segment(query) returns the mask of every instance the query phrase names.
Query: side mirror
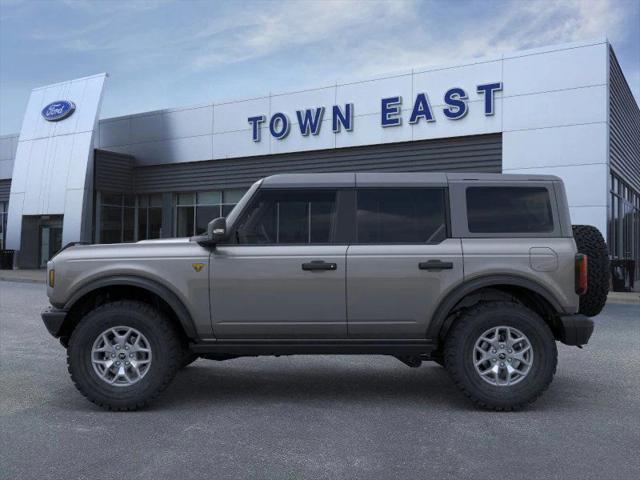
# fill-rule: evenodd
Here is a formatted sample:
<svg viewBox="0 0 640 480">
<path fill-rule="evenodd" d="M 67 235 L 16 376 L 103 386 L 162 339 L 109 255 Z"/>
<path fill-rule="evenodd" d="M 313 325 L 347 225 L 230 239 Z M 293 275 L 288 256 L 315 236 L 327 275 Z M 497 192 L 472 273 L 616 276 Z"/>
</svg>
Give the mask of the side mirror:
<svg viewBox="0 0 640 480">
<path fill-rule="evenodd" d="M 220 217 L 215 219 L 208 223 L 207 231 L 207 235 L 209 240 L 212 244 L 216 244 L 223 241 L 226 237 L 226 221 L 225 217 Z"/>
</svg>

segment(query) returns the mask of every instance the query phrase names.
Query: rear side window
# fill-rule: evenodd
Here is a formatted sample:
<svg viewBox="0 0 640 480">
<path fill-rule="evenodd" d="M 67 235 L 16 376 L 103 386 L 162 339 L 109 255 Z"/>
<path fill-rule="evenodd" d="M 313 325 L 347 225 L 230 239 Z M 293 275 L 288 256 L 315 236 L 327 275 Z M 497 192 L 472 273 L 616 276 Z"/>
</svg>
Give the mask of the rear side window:
<svg viewBox="0 0 640 480">
<path fill-rule="evenodd" d="M 474 233 L 548 233 L 554 230 L 553 218 L 548 190 L 543 187 L 468 187 L 466 191 L 466 196 L 469 232 Z"/>
<path fill-rule="evenodd" d="M 361 244 L 392 243 L 438 243 L 446 238 L 446 217 L 445 190 L 441 188 L 428 188 L 420 189 L 406 188 L 398 189 L 361 189 L 357 191 L 357 242 Z"/>
<path fill-rule="evenodd" d="M 247 208 L 236 229 L 236 241 L 241 244 L 325 244 L 331 242 L 334 234 L 336 213 L 336 191 L 324 190 L 307 190 L 303 191 L 291 190 L 282 191 L 272 190 L 262 190 Z"/>
</svg>

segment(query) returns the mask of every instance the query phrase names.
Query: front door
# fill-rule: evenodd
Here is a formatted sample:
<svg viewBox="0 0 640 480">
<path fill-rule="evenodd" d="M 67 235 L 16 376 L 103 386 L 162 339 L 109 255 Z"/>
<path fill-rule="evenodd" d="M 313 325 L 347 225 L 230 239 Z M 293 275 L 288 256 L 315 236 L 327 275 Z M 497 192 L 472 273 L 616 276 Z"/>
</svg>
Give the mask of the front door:
<svg viewBox="0 0 640 480">
<path fill-rule="evenodd" d="M 285 339 L 342 338 L 347 337 L 345 288 L 347 244 L 336 244 L 337 190 L 271 190 L 265 189 L 258 192 L 233 226 L 229 226 L 232 244 L 217 245 L 211 255 L 211 307 L 214 335 L 218 338 L 281 338 Z"/>
<path fill-rule="evenodd" d="M 347 257 L 348 329 L 350 338 L 380 338 L 425 339 L 429 319 L 444 293 L 463 278 L 463 259 L 460 239 L 448 238 L 445 188 L 368 188 L 357 190 L 356 242 L 349 247 Z"/>
</svg>

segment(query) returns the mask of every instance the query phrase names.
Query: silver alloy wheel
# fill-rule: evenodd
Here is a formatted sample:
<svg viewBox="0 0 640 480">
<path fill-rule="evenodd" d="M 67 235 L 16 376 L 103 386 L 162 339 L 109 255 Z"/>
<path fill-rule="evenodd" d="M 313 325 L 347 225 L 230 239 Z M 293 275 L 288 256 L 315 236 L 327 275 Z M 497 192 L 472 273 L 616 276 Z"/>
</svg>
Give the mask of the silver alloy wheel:
<svg viewBox="0 0 640 480">
<path fill-rule="evenodd" d="M 492 385 L 501 387 L 514 385 L 522 381 L 529 373 L 533 364 L 534 354 L 531 343 L 527 337 L 520 331 L 512 327 L 498 326 L 484 332 L 475 343 L 473 353 L 473 363 L 476 371 L 484 381 Z"/>
<path fill-rule="evenodd" d="M 110 385 L 121 387 L 133 385 L 142 379 L 147 373 L 151 365 L 152 355 L 150 343 L 144 335 L 134 328 L 123 326 L 118 326 L 107 329 L 98 336 L 93 345 L 91 353 L 91 359 L 94 370 L 99 378 Z"/>
</svg>

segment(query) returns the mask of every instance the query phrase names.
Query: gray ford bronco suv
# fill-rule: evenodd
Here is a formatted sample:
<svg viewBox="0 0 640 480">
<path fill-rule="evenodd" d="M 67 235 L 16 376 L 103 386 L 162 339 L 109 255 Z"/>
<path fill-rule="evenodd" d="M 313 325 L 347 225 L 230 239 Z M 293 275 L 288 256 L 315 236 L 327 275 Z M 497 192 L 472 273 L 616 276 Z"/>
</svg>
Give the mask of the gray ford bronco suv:
<svg viewBox="0 0 640 480">
<path fill-rule="evenodd" d="M 557 366 L 556 340 L 577 347 L 587 343 L 593 331 L 592 317 L 602 310 L 608 289 L 608 257 L 605 243 L 597 228 L 571 225 L 564 187 L 559 177 L 525 175 L 422 173 L 277 174 L 255 183 L 226 218 L 211 220 L 206 234 L 192 238 L 155 240 L 126 244 L 67 246 L 48 263 L 48 294 L 52 306 L 41 315 L 48 330 L 66 347 L 69 373 L 80 392 L 97 405 L 114 410 L 132 410 L 145 406 L 167 386 L 178 370 L 199 357 L 219 361 L 245 356 L 309 354 L 381 354 L 393 356 L 412 368 L 430 360 L 445 366 L 456 385 L 475 403 L 488 409 L 511 410 L 532 402 L 549 386 Z"/>
</svg>

